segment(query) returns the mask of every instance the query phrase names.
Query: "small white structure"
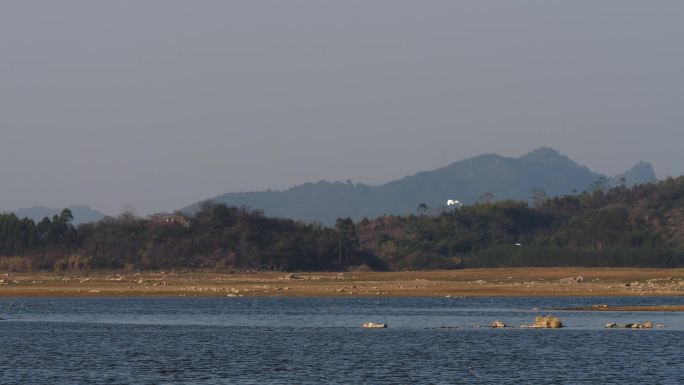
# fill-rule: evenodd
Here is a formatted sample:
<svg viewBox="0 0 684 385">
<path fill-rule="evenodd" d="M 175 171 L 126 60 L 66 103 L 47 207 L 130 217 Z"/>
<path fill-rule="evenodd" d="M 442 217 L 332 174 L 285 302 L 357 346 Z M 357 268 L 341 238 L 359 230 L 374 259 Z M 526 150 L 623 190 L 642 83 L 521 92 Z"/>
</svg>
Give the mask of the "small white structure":
<svg viewBox="0 0 684 385">
<path fill-rule="evenodd" d="M 449 199 L 448 201 L 447 199 L 447 206 L 452 206 L 461 207 L 463 205 L 460 201 L 456 200 Z"/>
</svg>

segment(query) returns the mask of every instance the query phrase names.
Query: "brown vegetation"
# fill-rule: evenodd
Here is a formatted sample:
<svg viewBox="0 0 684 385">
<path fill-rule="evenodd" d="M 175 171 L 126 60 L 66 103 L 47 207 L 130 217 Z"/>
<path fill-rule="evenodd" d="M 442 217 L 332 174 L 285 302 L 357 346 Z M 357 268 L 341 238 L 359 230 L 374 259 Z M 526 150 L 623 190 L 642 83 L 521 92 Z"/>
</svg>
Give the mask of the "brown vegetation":
<svg viewBox="0 0 684 385">
<path fill-rule="evenodd" d="M 0 257 L 0 271 L 9 271 L 14 272 L 31 271 L 31 262 L 30 258 L 18 256 L 11 257 Z"/>
</svg>

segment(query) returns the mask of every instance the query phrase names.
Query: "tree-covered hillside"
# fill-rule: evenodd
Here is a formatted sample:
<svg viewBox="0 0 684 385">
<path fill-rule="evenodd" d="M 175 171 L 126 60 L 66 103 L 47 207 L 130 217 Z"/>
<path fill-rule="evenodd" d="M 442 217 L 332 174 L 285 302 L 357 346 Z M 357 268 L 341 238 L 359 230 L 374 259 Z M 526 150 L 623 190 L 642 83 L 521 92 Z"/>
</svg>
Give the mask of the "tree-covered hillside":
<svg viewBox="0 0 684 385">
<path fill-rule="evenodd" d="M 388 263 L 399 268 L 438 267 L 513 266 L 648 266 L 659 267 L 684 265 L 684 176 L 654 184 L 639 185 L 632 188 L 621 186 L 605 191 L 601 189 L 586 193 L 539 200 L 533 207 L 523 202 L 506 201 L 489 204 L 477 204 L 452 210 L 437 216 L 388 216 L 371 221 L 365 220 L 358 225 L 362 247 Z"/>
<path fill-rule="evenodd" d="M 360 252 L 353 238 L 355 232 L 353 223 L 344 221 L 335 229 L 283 219 L 266 218 L 259 212 L 221 205 L 207 204 L 195 215 L 189 218 L 181 214 L 151 216 L 144 219 L 125 213 L 116 218 L 107 218 L 95 223 L 82 224 L 76 228 L 70 223 L 71 213 L 67 208 L 58 216 L 35 223 L 29 219 L 19 219 L 14 214 L 0 215 L 0 270 L 55 269 L 143 269 L 210 268 L 289 270 L 334 270 L 355 265 L 379 266 L 371 255 Z"/>
<path fill-rule="evenodd" d="M 348 218 L 339 218 L 333 227 L 265 217 L 261 212 L 207 203 L 192 217 L 180 213 L 140 218 L 127 214 L 73 227 L 69 210 L 37 223 L 11 215 L 0 215 L 0 269 L 20 270 L 35 269 L 161 269 L 184 268 L 295 270 L 334 270 L 364 268 L 383 269 L 455 268 L 509 266 L 624 266 L 661 267 L 684 266 L 684 177 L 630 187 L 599 188 L 580 194 L 549 198 L 536 194 L 531 205 L 526 202 L 508 201 L 457 206 L 439 213 L 431 213 L 425 205 L 418 208 L 419 213 L 401 216 L 384 216 L 355 222 Z"/>
</svg>

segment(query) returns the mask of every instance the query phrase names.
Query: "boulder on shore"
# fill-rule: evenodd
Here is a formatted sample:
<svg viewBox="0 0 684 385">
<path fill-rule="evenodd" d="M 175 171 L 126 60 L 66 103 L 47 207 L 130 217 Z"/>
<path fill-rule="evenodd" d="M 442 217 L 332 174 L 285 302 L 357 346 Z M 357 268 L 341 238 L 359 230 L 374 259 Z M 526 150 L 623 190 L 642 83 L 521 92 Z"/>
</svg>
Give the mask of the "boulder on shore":
<svg viewBox="0 0 684 385">
<path fill-rule="evenodd" d="M 572 277 L 559 279 L 559 282 L 562 283 L 581 283 L 585 280 L 583 276 L 579 276 L 575 277 Z"/>
<path fill-rule="evenodd" d="M 282 278 L 285 280 L 297 280 L 304 279 L 304 278 L 300 276 L 293 273 L 288 273 Z"/>
<path fill-rule="evenodd" d="M 540 316 L 536 317 L 533 325 L 531 326 L 534 328 L 559 328 L 563 327 L 561 320 L 557 317 L 552 316 L 548 315 L 546 316 Z"/>
</svg>

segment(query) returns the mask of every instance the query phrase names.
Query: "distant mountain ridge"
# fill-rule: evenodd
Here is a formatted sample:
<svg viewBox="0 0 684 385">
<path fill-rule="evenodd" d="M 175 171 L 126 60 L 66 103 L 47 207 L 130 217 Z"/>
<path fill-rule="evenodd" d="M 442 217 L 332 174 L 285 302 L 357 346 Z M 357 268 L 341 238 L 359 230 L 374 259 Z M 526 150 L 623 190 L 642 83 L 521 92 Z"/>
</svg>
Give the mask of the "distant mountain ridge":
<svg viewBox="0 0 684 385">
<path fill-rule="evenodd" d="M 610 178 L 578 164 L 552 148 L 543 147 L 517 158 L 506 157 L 494 154 L 487 154 L 465 159 L 431 171 L 425 171 L 377 186 L 323 181 L 296 186 L 287 190 L 232 193 L 223 194 L 209 200 L 214 202 L 263 210 L 266 215 L 308 221 L 317 221 L 327 225 L 334 224 L 338 217 L 350 217 L 356 221 L 364 217 L 372 218 L 388 214 L 402 214 L 415 213 L 418 206 L 423 203 L 431 208 L 442 206 L 449 199 L 455 199 L 466 204 L 471 204 L 485 198 L 489 200 L 529 200 L 533 189 L 543 190 L 548 197 L 580 192 L 602 184 L 606 187 L 623 184 L 628 186 L 656 181 L 655 172 L 650 164 L 641 162 L 622 174 Z M 182 209 L 187 212 L 195 212 L 202 201 Z"/>
<path fill-rule="evenodd" d="M 24 208 L 12 211 L 8 211 L 8 213 L 14 213 L 17 217 L 22 218 L 26 217 L 35 221 L 36 223 L 40 221 L 45 217 L 51 218 L 55 215 L 59 215 L 63 209 L 58 209 L 41 206 L 32 206 L 34 207 Z M 72 222 L 74 225 L 78 225 L 82 223 L 86 223 L 98 221 L 104 218 L 106 215 L 88 206 L 71 206 L 67 208 L 71 211 L 74 218 Z"/>
</svg>

